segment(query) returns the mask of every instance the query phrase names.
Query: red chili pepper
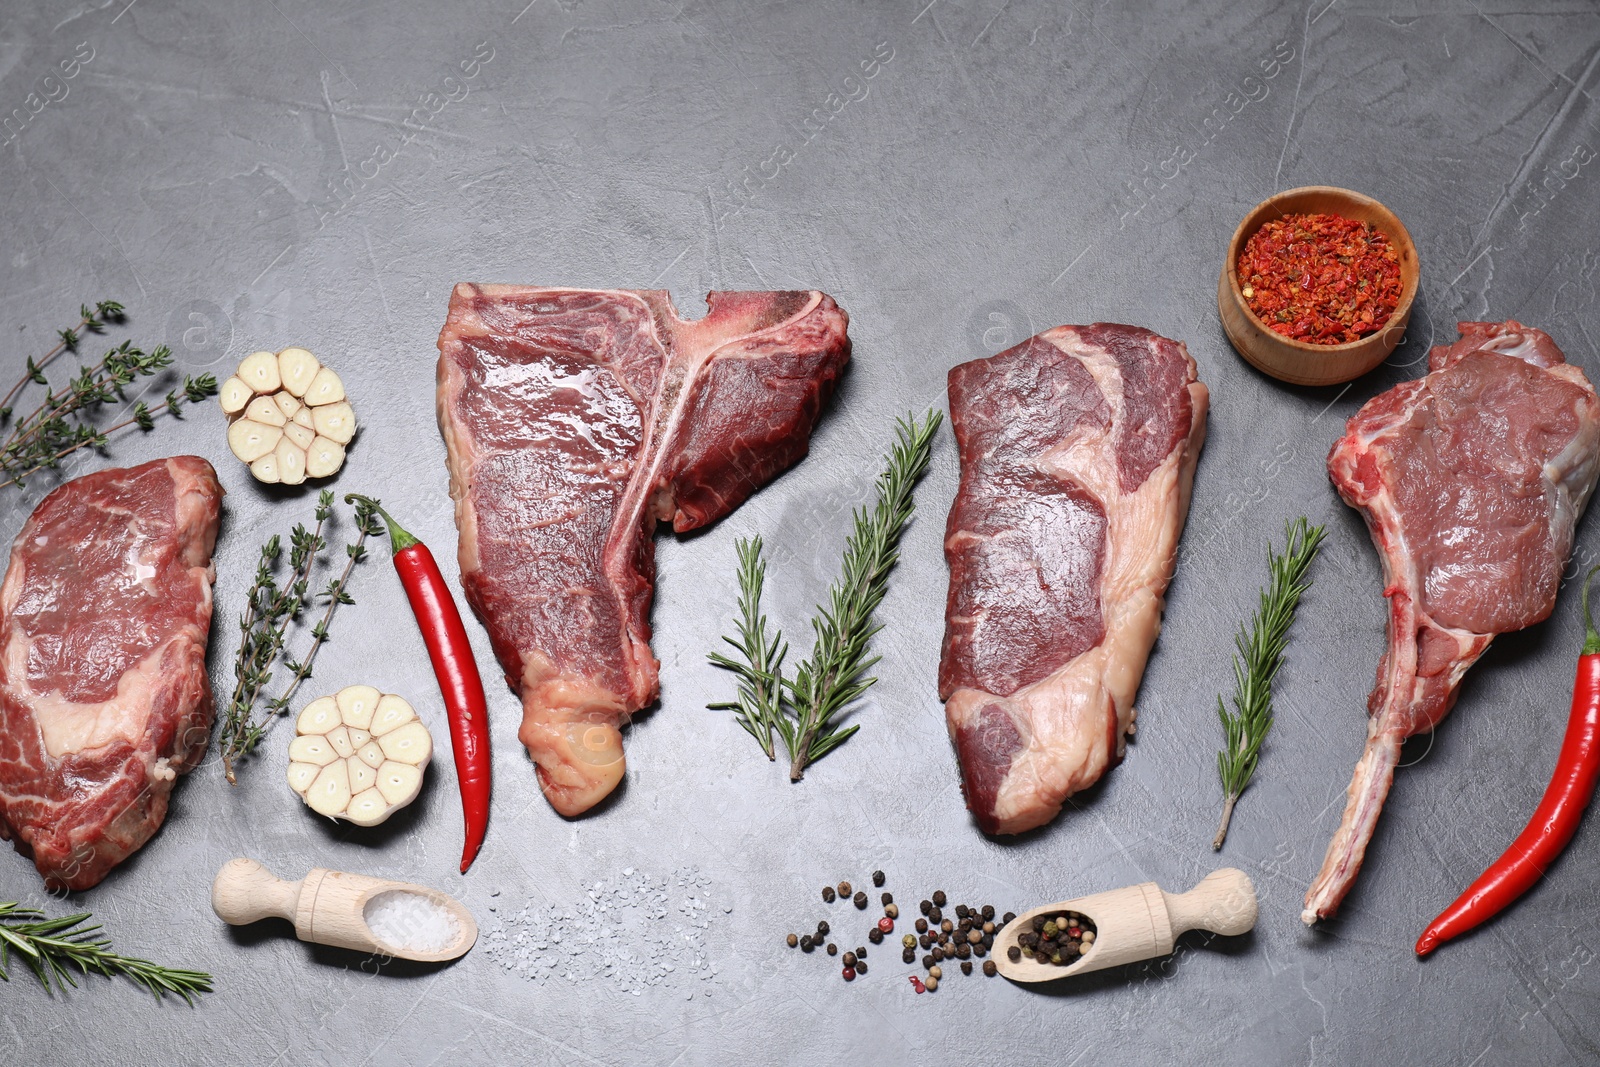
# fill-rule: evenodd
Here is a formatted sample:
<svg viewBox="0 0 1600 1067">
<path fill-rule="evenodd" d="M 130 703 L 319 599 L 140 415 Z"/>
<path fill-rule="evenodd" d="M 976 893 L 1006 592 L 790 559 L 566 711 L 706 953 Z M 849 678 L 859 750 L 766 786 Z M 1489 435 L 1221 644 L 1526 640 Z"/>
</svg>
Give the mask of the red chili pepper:
<svg viewBox="0 0 1600 1067">
<path fill-rule="evenodd" d="M 485 837 L 489 811 L 491 767 L 487 703 L 481 679 L 463 622 L 450 590 L 428 547 L 399 526 L 374 500 L 373 505 L 386 522 L 393 552 L 393 561 L 419 625 L 446 706 L 464 812 L 465 842 L 460 871 L 465 873 L 478 854 Z"/>
<path fill-rule="evenodd" d="M 1591 616 L 1588 601 L 1589 584 L 1599 566 L 1586 575 L 1582 598 L 1586 636 L 1578 664 L 1569 720 L 1553 777 L 1530 822 L 1506 852 L 1449 907 L 1428 926 L 1415 946 L 1416 955 L 1425 956 L 1444 942 L 1466 933 L 1510 906 L 1538 880 L 1575 835 L 1600 778 L 1600 638 Z"/>
</svg>

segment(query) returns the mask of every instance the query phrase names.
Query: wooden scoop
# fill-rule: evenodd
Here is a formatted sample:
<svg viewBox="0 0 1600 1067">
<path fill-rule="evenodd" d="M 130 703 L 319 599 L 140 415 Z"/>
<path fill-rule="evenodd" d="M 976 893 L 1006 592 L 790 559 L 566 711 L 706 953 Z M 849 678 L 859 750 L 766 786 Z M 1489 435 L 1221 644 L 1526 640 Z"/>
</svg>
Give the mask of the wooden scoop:
<svg viewBox="0 0 1600 1067">
<path fill-rule="evenodd" d="M 1230 867 L 1214 871 L 1188 892 L 1176 895 L 1163 892 L 1154 881 L 1032 909 L 1004 926 L 996 936 L 992 954 L 1002 975 L 1016 982 L 1044 982 L 1171 954 L 1177 937 L 1188 930 L 1201 929 L 1229 936 L 1249 932 L 1257 920 L 1257 903 L 1253 886 L 1246 873 Z M 1020 934 L 1031 929 L 1034 917 L 1051 917 L 1069 911 L 1084 915 L 1095 927 L 1095 938 L 1089 950 L 1071 965 L 1055 965 L 1025 956 L 1013 962 L 1008 953 Z"/>
<path fill-rule="evenodd" d="M 297 937 L 305 941 L 421 962 L 439 962 L 457 959 L 474 945 L 479 931 L 470 912 L 451 896 L 425 886 L 317 868 L 296 883 L 280 879 L 256 860 L 239 857 L 222 866 L 212 886 L 212 907 L 219 918 L 232 925 L 243 925 L 273 916 L 293 921 Z M 365 917 L 369 904 L 386 893 L 414 893 L 454 916 L 458 931 L 452 943 L 439 951 L 425 951 L 385 942 L 369 928 Z"/>
</svg>

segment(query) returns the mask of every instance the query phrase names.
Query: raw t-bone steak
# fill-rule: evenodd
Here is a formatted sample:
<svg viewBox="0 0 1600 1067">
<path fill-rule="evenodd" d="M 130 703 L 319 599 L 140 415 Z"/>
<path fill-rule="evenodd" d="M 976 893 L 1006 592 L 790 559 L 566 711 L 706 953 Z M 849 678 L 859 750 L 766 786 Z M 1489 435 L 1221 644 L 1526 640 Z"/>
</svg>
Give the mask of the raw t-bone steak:
<svg viewBox="0 0 1600 1067">
<path fill-rule="evenodd" d="M 1137 326 L 1059 326 L 998 355 L 957 366 L 949 372 L 949 401 L 962 466 L 959 489 L 948 520 L 945 548 L 951 576 L 939 684 L 970 810 L 985 833 L 1019 833 L 1051 821 L 1068 796 L 1093 784 L 1122 754 L 1135 720 L 1134 698 L 1157 633 L 1204 433 L 1208 394 L 1184 345 Z"/>
<path fill-rule="evenodd" d="M 1435 727 L 1452 708 L 1463 675 L 1496 637 L 1548 618 L 1573 544 L 1574 530 L 1600 472 L 1600 404 L 1590 383 L 1544 332 L 1511 322 L 1459 324 L 1461 340 L 1430 352 L 1430 374 L 1372 398 L 1352 417 L 1327 458 L 1330 477 L 1344 500 L 1363 514 L 1381 558 L 1389 607 L 1388 642 L 1368 704 L 1368 737 L 1349 789 L 1344 816 L 1308 893 L 1302 917 L 1307 924 L 1333 915 L 1353 883 L 1392 781 L 1404 739 Z"/>
<path fill-rule="evenodd" d="M 204 661 L 212 612 L 213 553 L 223 492 L 207 460 L 183 456 L 79 477 L 55 489 L 41 502 L 15 539 L 0 595 L 3 647 L 0 651 L 0 833 L 32 860 L 51 888 L 88 889 L 150 838 L 163 822 L 175 779 L 198 763 L 206 748 L 215 707 Z"/>
<path fill-rule="evenodd" d="M 562 815 L 581 814 L 613 791 L 625 771 L 619 727 L 658 696 L 658 665 L 651 652 L 648 616 L 654 578 L 653 531 L 664 520 L 682 533 L 718 520 L 807 453 L 811 430 L 849 356 L 846 313 L 821 292 L 712 292 L 706 318 L 681 320 L 664 291 L 592 290 L 461 284 L 455 288 L 440 339 L 438 410 L 449 458 L 463 584 L 469 601 L 487 627 L 500 664 L 524 703 L 520 737 L 536 764 L 544 793 Z"/>
</svg>

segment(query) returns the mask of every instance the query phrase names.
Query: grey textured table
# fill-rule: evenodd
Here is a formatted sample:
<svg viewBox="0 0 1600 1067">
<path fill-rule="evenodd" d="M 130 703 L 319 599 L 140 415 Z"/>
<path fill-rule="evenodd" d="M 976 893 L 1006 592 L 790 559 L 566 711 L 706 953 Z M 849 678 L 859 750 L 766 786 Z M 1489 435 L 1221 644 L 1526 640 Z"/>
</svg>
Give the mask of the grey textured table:
<svg viewBox="0 0 1600 1067">
<path fill-rule="evenodd" d="M 542 800 L 515 734 L 517 702 L 492 678 L 496 786 L 488 847 L 469 876 L 459 877 L 460 807 L 444 751 L 415 809 L 380 830 L 353 833 L 317 820 L 283 786 L 284 727 L 234 790 L 210 761 L 181 785 L 161 834 L 97 889 L 57 902 L 20 857 L 0 853 L 0 897 L 97 913 L 122 949 L 212 970 L 218 989 L 191 1010 L 97 978 L 52 999 L 24 976 L 0 988 L 0 1057 L 10 1064 L 289 1063 L 1593 1063 L 1600 1057 L 1598 829 L 1591 821 L 1546 881 L 1501 922 L 1419 964 L 1409 948 L 1422 925 L 1504 846 L 1535 805 L 1559 744 L 1581 626 L 1570 581 L 1551 621 L 1495 643 L 1437 737 L 1412 743 L 1358 886 L 1335 923 L 1308 933 L 1297 910 L 1341 809 L 1384 632 L 1379 566 L 1360 522 L 1331 492 L 1321 462 L 1345 417 L 1380 388 L 1418 373 L 1429 343 L 1454 339 L 1457 319 L 1517 317 L 1548 330 L 1591 375 L 1600 370 L 1596 220 L 1600 15 L 1594 3 L 1360 2 L 1065 5 L 1033 0 L 717 3 L 204 4 L 190 0 L 11 3 L 0 26 L 0 209 L 7 233 L 0 271 L 7 367 L 43 348 L 80 301 L 115 296 L 133 312 L 125 337 L 172 344 L 184 369 L 226 370 L 251 349 L 305 343 L 344 373 L 365 424 L 336 487 L 381 495 L 454 567 L 441 442 L 432 419 L 434 343 L 455 280 L 668 288 L 688 312 L 708 289 L 821 287 L 851 313 L 856 360 L 804 463 L 703 536 L 660 540 L 655 650 L 662 662 L 662 704 L 631 729 L 625 793 L 592 817 L 565 823 Z M 733 540 L 760 531 L 774 548 L 771 612 L 795 634 L 835 569 L 847 509 L 863 501 L 896 413 L 942 402 L 945 369 L 1060 322 L 1136 322 L 1187 342 L 1215 399 L 1166 625 L 1141 691 L 1140 731 L 1124 765 L 1050 827 L 1021 841 L 987 841 L 968 823 L 933 687 L 946 579 L 939 538 L 955 479 L 954 447 L 944 433 L 883 614 L 881 680 L 857 715 L 862 732 L 793 787 L 708 700 L 727 697 L 731 681 L 704 661 L 733 609 Z M 1233 945 L 1188 938 L 1174 957 L 1038 993 L 973 976 L 919 998 L 887 945 L 868 976 L 845 986 L 832 962 L 782 949 L 779 936 L 828 916 L 839 930 L 866 925 L 817 899 L 819 885 L 882 867 L 908 903 L 934 889 L 1011 908 L 1150 879 L 1179 890 L 1224 861 L 1248 870 L 1262 895 L 1258 930 Z M 1213 298 L 1221 248 L 1244 211 L 1274 190 L 1316 182 L 1364 189 L 1399 212 L 1421 249 L 1422 285 L 1408 340 L 1387 366 L 1345 389 L 1292 390 L 1249 371 L 1224 341 Z M 487 940 L 454 967 L 404 968 L 295 942 L 281 924 L 231 932 L 209 913 L 209 877 L 236 853 L 297 877 L 314 864 L 424 881 L 463 897 Z M 1227 685 L 1231 631 L 1256 596 L 1266 538 L 1302 512 L 1331 528 L 1282 681 L 1277 730 L 1220 858 L 1208 849 L 1218 810 L 1216 693 Z M 647 875 L 681 937 L 674 971 L 632 993 L 622 966 L 532 980 L 502 965 L 487 938 L 526 903 L 570 911 Z M 73 472 L 191 450 L 213 459 L 229 491 L 219 552 L 212 677 L 227 692 L 239 610 L 259 540 L 309 514 L 311 496 L 252 484 L 209 410 L 73 461 Z M 316 692 L 361 680 L 411 695 L 443 741 L 436 690 L 401 592 L 379 551 L 316 668 Z M 8 539 L 46 488 L 42 482 L 0 504 Z M 1593 519 L 1580 528 L 1580 559 L 1600 556 Z"/>
</svg>

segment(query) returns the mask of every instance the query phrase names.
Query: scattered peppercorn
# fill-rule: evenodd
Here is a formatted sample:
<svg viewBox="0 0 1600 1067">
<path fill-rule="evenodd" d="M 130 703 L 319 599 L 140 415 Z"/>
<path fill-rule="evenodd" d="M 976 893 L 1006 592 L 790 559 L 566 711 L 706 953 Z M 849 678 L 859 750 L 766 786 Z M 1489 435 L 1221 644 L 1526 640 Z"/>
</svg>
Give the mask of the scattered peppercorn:
<svg viewBox="0 0 1600 1067">
<path fill-rule="evenodd" d="M 859 891 L 854 894 L 853 902 L 858 909 L 865 909 L 868 905 L 868 897 L 865 891 Z"/>
<path fill-rule="evenodd" d="M 857 958 L 865 958 L 867 955 L 867 949 L 863 946 L 861 946 L 856 949 Z"/>
<path fill-rule="evenodd" d="M 998 968 L 994 960 L 988 960 L 984 962 L 982 969 L 983 973 L 986 977 L 994 977 L 998 972 Z"/>
<path fill-rule="evenodd" d="M 960 964 L 960 969 L 964 975 L 971 975 L 973 967 L 971 961 L 965 961 Z"/>
<path fill-rule="evenodd" d="M 882 870 L 875 870 L 871 875 L 873 886 L 882 888 L 886 881 L 886 876 Z"/>
<path fill-rule="evenodd" d="M 944 919 L 939 924 L 940 930 L 945 933 L 951 933 L 954 929 L 954 925 L 950 919 Z"/>
<path fill-rule="evenodd" d="M 930 976 L 924 980 L 924 987 L 930 992 L 937 990 L 939 984 L 939 980 Z"/>
<path fill-rule="evenodd" d="M 847 881 L 842 881 L 836 886 L 837 895 L 842 898 L 849 898 L 852 894 L 852 890 L 851 883 Z"/>
<path fill-rule="evenodd" d="M 933 944 L 931 935 L 927 933 L 922 933 L 919 938 L 919 943 L 922 948 L 927 949 Z"/>
<path fill-rule="evenodd" d="M 917 943 L 917 939 L 916 935 L 908 933 L 900 940 L 904 948 L 914 948 Z"/>
<path fill-rule="evenodd" d="M 978 930 L 968 930 L 966 938 L 967 942 L 974 945 L 981 944 L 983 937 L 982 933 Z"/>
<path fill-rule="evenodd" d="M 878 944 L 883 941 L 884 931 L 876 927 L 872 927 L 868 933 L 868 940 L 873 944 Z"/>
<path fill-rule="evenodd" d="M 963 943 L 957 945 L 955 952 L 956 956 L 960 959 L 969 959 L 972 953 L 972 947 L 967 944 Z"/>
<path fill-rule="evenodd" d="M 793 948 L 798 945 L 798 938 L 796 934 L 790 932 L 785 939 L 788 947 Z"/>
<path fill-rule="evenodd" d="M 894 928 L 894 919 L 886 915 L 878 920 L 875 929 L 881 933 L 879 934 L 892 932 Z"/>
<path fill-rule="evenodd" d="M 965 904 L 958 904 L 955 909 L 955 913 L 959 919 L 965 919 L 968 917 L 969 909 Z"/>
<path fill-rule="evenodd" d="M 1022 949 L 1017 945 L 1013 945 L 1008 948 L 1007 953 L 1008 957 L 1012 962 L 1016 962 L 1020 960 L 1022 956 Z"/>
<path fill-rule="evenodd" d="M 800 938 L 800 947 L 804 952 L 809 953 L 814 949 L 815 945 L 811 937 L 807 935 Z"/>
<path fill-rule="evenodd" d="M 835 890 L 830 886 L 824 886 L 822 889 L 822 898 L 825 903 L 833 903 L 836 898 Z"/>
<path fill-rule="evenodd" d="M 867 974 L 867 964 L 865 960 L 858 960 L 856 967 L 858 974 Z"/>
<path fill-rule="evenodd" d="M 898 919 L 900 911 L 897 905 L 890 901 L 885 904 L 885 915 L 892 919 Z"/>
<path fill-rule="evenodd" d="M 984 921 L 991 921 L 995 918 L 996 912 L 995 908 L 991 905 L 984 905 L 981 909 L 980 913 L 981 917 Z"/>
<path fill-rule="evenodd" d="M 937 962 L 931 954 L 922 956 L 922 966 L 926 969 L 933 967 Z"/>
<path fill-rule="evenodd" d="M 928 916 L 930 923 L 937 924 L 943 921 L 943 916 L 942 907 L 935 906 L 929 911 Z"/>
<path fill-rule="evenodd" d="M 845 982 L 852 982 L 856 976 L 856 970 L 847 966 L 842 971 L 842 976 Z"/>
<path fill-rule="evenodd" d="M 920 912 L 925 916 L 929 914 L 933 906 L 930 900 L 924 898 L 919 905 Z"/>
<path fill-rule="evenodd" d="M 903 963 L 909 965 L 914 963 L 916 958 L 915 949 L 909 947 L 903 950 L 902 955 Z"/>
<path fill-rule="evenodd" d="M 831 927 L 826 920 L 821 920 L 817 926 L 817 933 L 823 937 L 826 937 L 830 931 Z"/>
<path fill-rule="evenodd" d="M 1017 914 L 1007 911 L 1002 918 L 1002 925 L 1008 924 L 1015 920 Z"/>
<path fill-rule="evenodd" d="M 942 978 L 943 975 L 942 968 L 936 964 L 928 969 L 928 975 L 935 979 Z"/>
<path fill-rule="evenodd" d="M 844 955 L 842 961 L 845 967 L 853 967 L 857 961 L 857 957 L 855 953 L 847 951 Z"/>
<path fill-rule="evenodd" d="M 918 933 L 926 933 L 929 927 L 927 919 L 923 918 L 918 918 L 915 922 L 914 926 Z"/>
<path fill-rule="evenodd" d="M 941 889 L 932 893 L 932 903 L 936 906 L 942 908 L 946 903 L 947 899 L 946 895 Z"/>
</svg>

